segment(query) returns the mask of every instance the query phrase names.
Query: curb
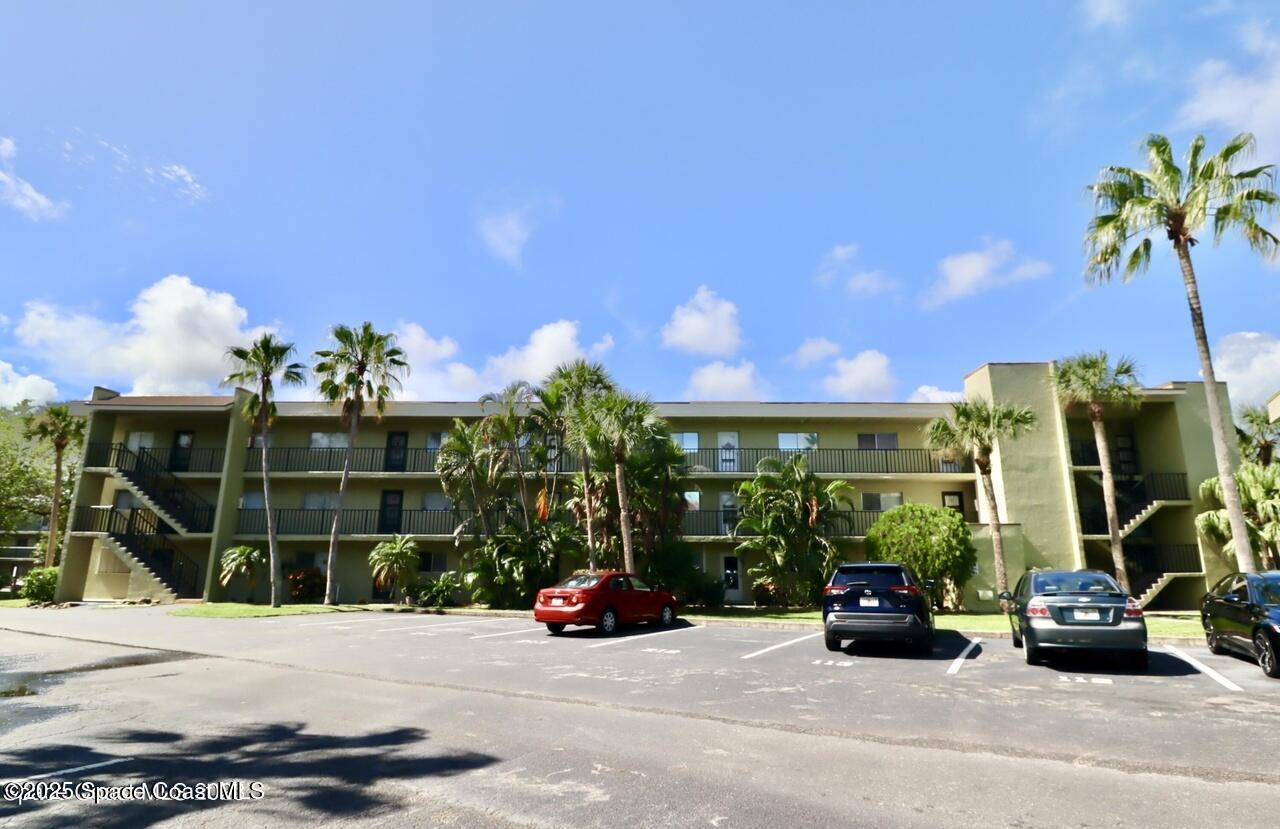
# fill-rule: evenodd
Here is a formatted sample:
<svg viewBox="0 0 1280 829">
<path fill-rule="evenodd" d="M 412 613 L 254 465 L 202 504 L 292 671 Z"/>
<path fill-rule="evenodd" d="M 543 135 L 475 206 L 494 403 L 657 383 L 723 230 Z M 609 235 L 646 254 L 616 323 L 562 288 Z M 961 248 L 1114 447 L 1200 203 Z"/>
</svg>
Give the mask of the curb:
<svg viewBox="0 0 1280 829">
<path fill-rule="evenodd" d="M 707 617 L 694 614 L 680 618 L 693 623 L 713 627 L 719 626 L 758 629 L 812 632 L 821 629 L 818 621 L 804 622 L 794 622 L 775 620 L 739 619 L 720 617 Z M 402 610 L 378 609 L 367 612 L 408 613 L 436 615 L 470 615 L 509 618 L 532 619 L 532 611 L 512 610 L 491 610 L 476 608 L 415 608 Z M 938 628 L 939 632 L 953 632 L 969 638 L 977 637 L 988 640 L 997 639 L 1012 639 L 1009 631 L 993 631 Z M 1147 643 L 1154 645 L 1193 646 L 1203 643 L 1201 637 L 1167 637 L 1151 636 Z"/>
</svg>

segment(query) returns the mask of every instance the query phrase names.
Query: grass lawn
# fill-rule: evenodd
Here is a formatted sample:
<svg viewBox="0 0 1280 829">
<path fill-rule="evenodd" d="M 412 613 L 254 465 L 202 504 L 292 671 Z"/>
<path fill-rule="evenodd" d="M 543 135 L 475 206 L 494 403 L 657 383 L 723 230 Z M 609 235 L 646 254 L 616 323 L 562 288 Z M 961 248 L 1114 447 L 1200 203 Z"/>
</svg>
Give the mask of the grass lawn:
<svg viewBox="0 0 1280 829">
<path fill-rule="evenodd" d="M 15 598 L 13 599 L 0 599 L 0 607 L 15 607 L 20 608 L 25 607 L 30 603 L 26 598 Z"/>
<path fill-rule="evenodd" d="M 204 618 L 244 618 L 282 616 L 355 611 L 362 611 L 366 608 L 353 605 L 328 606 L 311 604 L 287 605 L 275 608 L 267 604 L 257 604 L 221 602 L 183 606 L 170 611 L 170 616 Z"/>
</svg>

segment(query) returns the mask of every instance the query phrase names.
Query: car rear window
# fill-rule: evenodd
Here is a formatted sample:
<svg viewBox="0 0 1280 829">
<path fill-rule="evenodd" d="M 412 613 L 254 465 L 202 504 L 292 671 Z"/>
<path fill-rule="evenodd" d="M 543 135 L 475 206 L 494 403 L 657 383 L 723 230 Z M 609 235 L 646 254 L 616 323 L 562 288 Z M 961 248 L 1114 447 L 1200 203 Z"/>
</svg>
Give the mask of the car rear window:
<svg viewBox="0 0 1280 829">
<path fill-rule="evenodd" d="M 898 567 L 859 567 L 857 568 L 841 568 L 837 570 L 833 577 L 831 584 L 835 586 L 846 586 L 854 584 L 877 588 L 899 586 L 907 583 L 902 569 Z"/>
<path fill-rule="evenodd" d="M 564 580 L 557 585 L 559 587 L 581 589 L 588 589 L 594 587 L 600 582 L 601 576 L 597 574 L 582 574 L 572 576 Z"/>
<path fill-rule="evenodd" d="M 1102 573 L 1066 572 L 1068 573 L 1045 573 L 1033 575 L 1032 590 L 1033 594 L 1056 593 L 1120 593 L 1120 588 L 1112 578 Z"/>
<path fill-rule="evenodd" d="M 1260 603 L 1265 604 L 1276 604 L 1280 605 L 1280 575 L 1267 575 L 1261 577 L 1258 589 Z"/>
</svg>

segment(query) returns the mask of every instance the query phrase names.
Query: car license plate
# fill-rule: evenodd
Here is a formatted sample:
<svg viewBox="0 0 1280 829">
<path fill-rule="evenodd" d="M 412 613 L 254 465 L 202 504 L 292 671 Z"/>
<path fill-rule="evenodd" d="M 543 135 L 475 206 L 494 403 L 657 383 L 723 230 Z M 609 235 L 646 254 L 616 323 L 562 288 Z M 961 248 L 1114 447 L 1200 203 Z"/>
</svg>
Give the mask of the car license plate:
<svg viewBox="0 0 1280 829">
<path fill-rule="evenodd" d="M 550 603 L 554 606 L 559 606 L 564 604 L 564 597 L 553 597 Z"/>
<path fill-rule="evenodd" d="M 879 607 L 879 599 L 875 597 L 860 597 L 860 606 L 865 607 Z"/>
<path fill-rule="evenodd" d="M 1078 621 L 1100 621 L 1100 612 L 1096 609 L 1076 609 L 1074 612 L 1074 619 Z"/>
</svg>

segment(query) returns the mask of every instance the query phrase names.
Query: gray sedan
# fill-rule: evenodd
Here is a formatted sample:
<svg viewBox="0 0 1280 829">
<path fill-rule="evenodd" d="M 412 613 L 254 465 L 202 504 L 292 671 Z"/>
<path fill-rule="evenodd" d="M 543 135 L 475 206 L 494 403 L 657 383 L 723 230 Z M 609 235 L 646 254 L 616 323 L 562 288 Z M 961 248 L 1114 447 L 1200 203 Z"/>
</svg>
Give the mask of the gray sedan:
<svg viewBox="0 0 1280 829">
<path fill-rule="evenodd" d="M 1079 649 L 1126 652 L 1134 666 L 1144 670 L 1147 665 L 1147 632 L 1142 609 L 1136 599 L 1125 594 L 1111 576 L 1099 571 L 1051 571 L 1029 571 L 1022 576 L 1013 592 L 1003 592 L 1000 597 L 1011 605 L 1010 618 L 1014 646 L 1023 648 L 1028 665 L 1037 663 L 1048 649 Z"/>
</svg>

